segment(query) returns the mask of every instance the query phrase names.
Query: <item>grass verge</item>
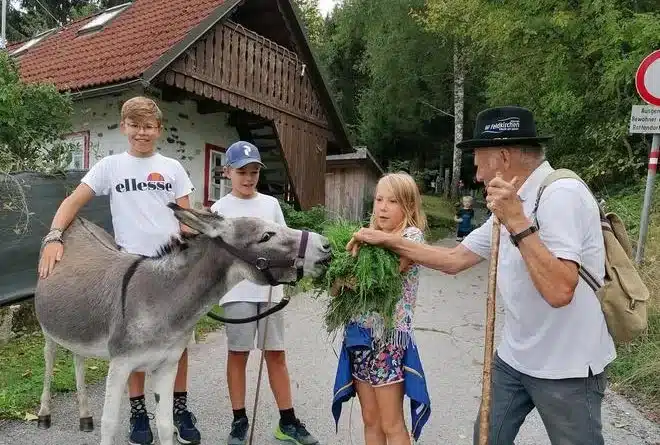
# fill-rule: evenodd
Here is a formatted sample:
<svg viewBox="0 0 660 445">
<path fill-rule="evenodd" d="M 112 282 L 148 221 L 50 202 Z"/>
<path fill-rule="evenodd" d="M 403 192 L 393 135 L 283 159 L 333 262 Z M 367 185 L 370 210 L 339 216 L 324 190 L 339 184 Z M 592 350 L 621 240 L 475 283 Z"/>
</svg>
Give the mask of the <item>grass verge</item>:
<svg viewBox="0 0 660 445">
<path fill-rule="evenodd" d="M 456 225 L 454 221 L 454 216 L 456 211 L 453 203 L 449 200 L 441 196 L 431 195 L 422 195 L 422 206 L 427 218 L 428 224 L 428 228 L 425 235 L 427 242 L 435 242 L 446 237 L 449 233 L 455 229 Z"/>
<path fill-rule="evenodd" d="M 612 389 L 624 395 L 634 404 L 656 422 L 660 422 L 660 309 L 652 306 L 649 315 L 649 327 L 648 334 L 634 343 L 617 347 L 618 358 L 608 368 Z"/>
<path fill-rule="evenodd" d="M 217 330 L 224 325 L 223 323 L 215 320 L 205 315 L 205 316 L 200 319 L 196 325 L 195 330 L 195 337 L 197 341 L 203 341 L 209 333 Z M 211 311 L 217 315 L 222 316 L 224 315 L 224 310 L 217 304 L 212 307 Z"/>
<path fill-rule="evenodd" d="M 36 414 L 42 389 L 44 370 L 44 360 L 43 356 L 44 338 L 40 333 L 25 336 L 15 339 L 0 347 L 0 403 L 0 418 L 9 419 L 21 419 L 30 420 L 28 414 Z M 72 354 L 62 348 L 58 348 L 52 384 L 52 393 L 75 391 L 75 376 L 74 372 Z M 107 372 L 107 361 L 95 359 L 86 359 L 86 380 L 88 384 L 94 383 L 104 379 Z"/>
<path fill-rule="evenodd" d="M 44 370 L 44 360 L 43 355 L 44 339 L 42 334 L 40 332 L 30 335 L 26 335 L 12 340 L 4 345 L 0 346 L 0 384 L 0 419 L 34 420 L 31 416 L 36 415 L 42 390 Z M 52 386 L 52 394 L 72 392 L 76 389 L 72 354 L 63 348 L 58 347 Z M 88 385 L 103 381 L 107 374 L 108 362 L 104 360 L 88 358 L 86 362 L 86 381 Z M 204 315 L 195 327 L 196 340 L 201 341 L 211 332 L 220 328 L 223 324 Z M 212 309 L 217 315 L 222 315 L 222 309 L 217 305 Z"/>
</svg>

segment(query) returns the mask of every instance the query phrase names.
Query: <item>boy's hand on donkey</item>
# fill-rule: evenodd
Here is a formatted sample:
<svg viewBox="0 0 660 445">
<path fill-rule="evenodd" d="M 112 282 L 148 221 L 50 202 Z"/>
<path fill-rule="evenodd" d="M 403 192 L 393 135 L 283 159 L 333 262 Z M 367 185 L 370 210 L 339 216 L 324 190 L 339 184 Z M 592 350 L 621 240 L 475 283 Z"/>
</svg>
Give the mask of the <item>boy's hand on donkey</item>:
<svg viewBox="0 0 660 445">
<path fill-rule="evenodd" d="M 45 278 L 51 273 L 55 266 L 55 263 L 61 260 L 63 255 L 63 244 L 59 242 L 49 242 L 44 248 L 39 262 L 38 271 L 41 278 Z"/>
</svg>

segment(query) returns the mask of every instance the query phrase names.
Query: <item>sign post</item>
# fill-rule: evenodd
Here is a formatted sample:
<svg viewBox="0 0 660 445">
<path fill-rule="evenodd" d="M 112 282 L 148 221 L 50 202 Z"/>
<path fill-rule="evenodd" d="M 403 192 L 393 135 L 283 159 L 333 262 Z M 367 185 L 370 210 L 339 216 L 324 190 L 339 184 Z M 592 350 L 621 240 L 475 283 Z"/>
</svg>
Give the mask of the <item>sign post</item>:
<svg viewBox="0 0 660 445">
<path fill-rule="evenodd" d="M 640 223 L 640 230 L 636 253 L 635 261 L 638 265 L 643 261 L 644 247 L 648 231 L 648 223 L 654 183 L 660 151 L 660 50 L 656 50 L 644 58 L 637 70 L 635 78 L 636 89 L 641 98 L 650 105 L 634 105 L 632 110 L 629 130 L 631 134 L 653 134 L 652 142 L 649 157 L 647 179 L 643 206 Z"/>
<path fill-rule="evenodd" d="M 5 49 L 7 45 L 6 34 L 6 28 L 7 6 L 7 0 L 2 0 L 0 15 L 0 50 Z"/>
</svg>

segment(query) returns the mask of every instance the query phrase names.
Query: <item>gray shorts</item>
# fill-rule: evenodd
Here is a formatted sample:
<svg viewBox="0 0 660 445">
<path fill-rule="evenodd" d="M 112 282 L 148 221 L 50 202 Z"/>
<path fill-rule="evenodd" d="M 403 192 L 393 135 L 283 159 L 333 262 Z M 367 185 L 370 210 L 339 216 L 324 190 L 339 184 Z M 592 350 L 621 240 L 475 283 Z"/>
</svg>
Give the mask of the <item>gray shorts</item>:
<svg viewBox="0 0 660 445">
<path fill-rule="evenodd" d="M 281 310 L 271 315 L 254 322 L 241 324 L 225 324 L 228 348 L 231 351 L 251 351 L 254 347 L 255 333 L 258 333 L 258 343 L 257 348 L 264 350 L 279 351 L 284 351 L 284 320 L 283 311 Z M 246 318 L 262 313 L 270 307 L 274 306 L 275 303 L 268 304 L 267 302 L 255 303 L 257 302 L 231 302 L 223 305 L 224 313 L 224 317 L 229 318 Z M 266 320 L 268 320 L 267 332 L 266 333 L 267 338 L 264 349 L 264 333 L 266 326 Z"/>
</svg>

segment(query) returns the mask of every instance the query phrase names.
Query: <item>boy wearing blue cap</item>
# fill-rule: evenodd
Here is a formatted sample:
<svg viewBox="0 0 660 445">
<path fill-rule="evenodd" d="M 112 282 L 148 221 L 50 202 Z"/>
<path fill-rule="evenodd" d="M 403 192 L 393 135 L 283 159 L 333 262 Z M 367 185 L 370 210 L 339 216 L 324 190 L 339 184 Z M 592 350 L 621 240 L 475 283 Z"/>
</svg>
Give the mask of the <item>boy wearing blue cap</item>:
<svg viewBox="0 0 660 445">
<path fill-rule="evenodd" d="M 300 445 L 315 445 L 319 443 L 306 429 L 294 413 L 289 376 L 286 361 L 284 343 L 284 323 L 282 310 L 258 321 L 244 324 L 227 324 L 225 329 L 228 343 L 227 382 L 234 415 L 227 445 L 241 445 L 246 443 L 249 423 L 245 408 L 246 380 L 246 367 L 249 353 L 254 347 L 254 337 L 258 334 L 257 347 L 264 351 L 271 389 L 280 411 L 280 420 L 274 434 L 277 439 Z M 256 192 L 261 168 L 265 168 L 256 146 L 248 142 L 238 141 L 227 148 L 224 175 L 231 180 L 231 192 L 213 204 L 210 211 L 229 217 L 249 216 L 262 218 L 287 226 L 278 200 L 273 197 Z M 281 301 L 283 294 L 283 286 L 257 285 L 245 279 L 227 292 L 221 300 L 225 316 L 231 318 L 247 318 L 263 312 Z M 267 339 L 263 336 L 267 322 Z"/>
</svg>

